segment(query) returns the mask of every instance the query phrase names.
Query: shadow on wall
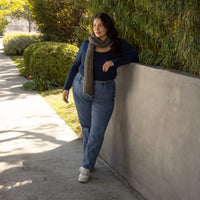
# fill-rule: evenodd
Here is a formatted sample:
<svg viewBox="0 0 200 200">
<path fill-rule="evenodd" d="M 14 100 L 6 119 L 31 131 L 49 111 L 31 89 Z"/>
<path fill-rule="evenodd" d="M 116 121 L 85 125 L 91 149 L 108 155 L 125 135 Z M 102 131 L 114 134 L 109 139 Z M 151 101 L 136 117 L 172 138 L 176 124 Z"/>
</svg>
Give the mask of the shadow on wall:
<svg viewBox="0 0 200 200">
<path fill-rule="evenodd" d="M 125 173 L 125 177 L 130 175 L 129 166 L 130 166 L 129 162 L 131 159 L 130 148 L 127 144 L 130 142 L 129 133 L 128 135 L 130 124 L 132 123 L 132 119 L 129 118 L 130 112 L 128 101 L 131 97 L 134 90 L 135 82 L 137 82 L 137 77 L 135 77 L 135 68 L 127 65 L 120 68 L 120 74 L 119 71 L 116 81 L 116 89 L 115 106 L 112 117 L 109 123 L 105 137 L 105 140 L 110 142 L 109 146 L 103 144 L 103 153 L 105 154 L 102 156 L 110 161 L 108 162 L 115 163 L 111 166 L 121 174 L 121 172 Z M 113 129 L 116 130 L 113 136 L 109 131 Z M 123 97 L 120 96 L 123 92 Z M 114 136 L 114 140 L 112 137 Z"/>
</svg>

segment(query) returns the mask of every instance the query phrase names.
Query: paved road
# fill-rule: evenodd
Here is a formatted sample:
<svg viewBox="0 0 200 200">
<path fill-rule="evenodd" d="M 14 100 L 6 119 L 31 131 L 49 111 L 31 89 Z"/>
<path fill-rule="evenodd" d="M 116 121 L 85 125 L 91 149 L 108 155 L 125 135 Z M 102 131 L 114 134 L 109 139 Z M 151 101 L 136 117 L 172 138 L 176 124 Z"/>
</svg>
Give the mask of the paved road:
<svg viewBox="0 0 200 200">
<path fill-rule="evenodd" d="M 8 56 L 3 53 L 3 48 L 0 42 L 0 200 L 93 200 L 138 200 L 140 199 L 135 192 L 116 175 L 106 164 L 101 158 L 98 158 L 96 168 L 92 174 L 91 182 L 84 184 L 78 183 L 77 178 L 82 156 L 82 142 L 70 128 L 45 101 L 37 92 L 29 92 L 22 90 L 22 84 L 27 81 L 20 76 L 18 70 Z"/>
</svg>

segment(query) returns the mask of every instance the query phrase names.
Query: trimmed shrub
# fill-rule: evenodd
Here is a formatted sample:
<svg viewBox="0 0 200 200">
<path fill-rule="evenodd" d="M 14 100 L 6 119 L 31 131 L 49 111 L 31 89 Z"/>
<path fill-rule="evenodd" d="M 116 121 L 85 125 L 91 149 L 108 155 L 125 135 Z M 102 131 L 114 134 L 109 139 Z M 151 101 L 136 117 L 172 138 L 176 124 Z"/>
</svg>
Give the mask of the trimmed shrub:
<svg viewBox="0 0 200 200">
<path fill-rule="evenodd" d="M 77 53 L 78 52 L 78 48 L 76 46 L 65 43 L 55 43 L 51 44 L 48 44 L 38 48 L 34 51 L 31 57 L 30 62 L 30 67 L 32 70 L 32 74 L 34 79 L 35 89 L 42 91 L 43 90 L 50 89 L 54 87 L 56 87 L 63 86 L 70 68 L 74 61 Z"/>
<path fill-rule="evenodd" d="M 41 35 L 37 34 L 21 33 L 11 33 L 13 34 L 6 35 L 3 40 L 3 44 L 5 53 L 9 55 L 23 55 L 24 50 L 30 45 L 33 43 L 41 41 L 42 39 Z"/>
<path fill-rule="evenodd" d="M 24 74 L 26 77 L 27 78 L 30 76 L 32 76 L 32 70 L 30 66 L 30 60 L 33 53 L 36 49 L 42 47 L 44 45 L 53 44 L 53 42 L 36 42 L 38 43 L 34 43 L 30 45 L 30 46 L 26 48 L 23 54 L 24 60 L 25 70 L 25 74 Z"/>
</svg>

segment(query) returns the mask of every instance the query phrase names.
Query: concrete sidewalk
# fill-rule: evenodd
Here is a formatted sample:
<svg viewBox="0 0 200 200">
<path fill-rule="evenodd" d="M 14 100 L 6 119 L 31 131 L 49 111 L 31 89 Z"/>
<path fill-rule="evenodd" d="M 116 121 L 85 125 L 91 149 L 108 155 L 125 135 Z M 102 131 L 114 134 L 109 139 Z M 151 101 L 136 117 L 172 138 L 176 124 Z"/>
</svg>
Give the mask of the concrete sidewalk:
<svg viewBox="0 0 200 200">
<path fill-rule="evenodd" d="M 95 171 L 91 175 L 91 180 L 86 184 L 78 183 L 77 179 L 82 157 L 82 142 L 70 128 L 45 101 L 37 92 L 29 92 L 22 90 L 22 84 L 27 80 L 20 76 L 18 70 L 8 56 L 3 53 L 2 45 L 0 43 L 0 137 L 0 200 L 95 200 L 139 200 L 141 198 L 111 170 L 101 158 L 98 158 Z"/>
</svg>

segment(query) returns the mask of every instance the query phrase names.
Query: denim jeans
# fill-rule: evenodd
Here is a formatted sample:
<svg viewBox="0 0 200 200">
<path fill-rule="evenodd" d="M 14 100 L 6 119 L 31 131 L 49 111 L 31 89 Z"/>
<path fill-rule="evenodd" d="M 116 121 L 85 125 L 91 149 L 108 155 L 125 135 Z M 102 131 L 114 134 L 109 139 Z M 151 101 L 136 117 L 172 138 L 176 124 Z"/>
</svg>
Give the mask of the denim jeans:
<svg viewBox="0 0 200 200">
<path fill-rule="evenodd" d="M 83 146 L 83 155 L 82 166 L 87 169 L 93 169 L 98 155 L 100 151 L 103 142 L 105 131 L 113 111 L 114 106 L 115 88 L 115 84 L 114 80 L 106 81 L 94 81 L 94 93 L 92 97 L 89 96 L 83 93 L 83 79 L 82 74 L 78 73 L 75 78 L 73 84 L 73 94 L 76 107 L 80 123 L 82 128 Z"/>
</svg>

